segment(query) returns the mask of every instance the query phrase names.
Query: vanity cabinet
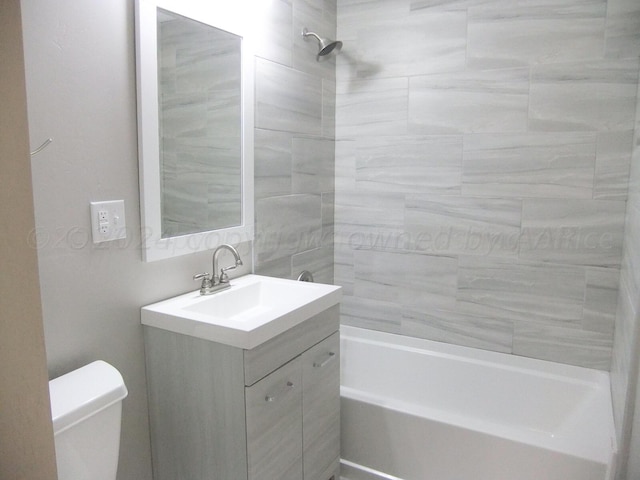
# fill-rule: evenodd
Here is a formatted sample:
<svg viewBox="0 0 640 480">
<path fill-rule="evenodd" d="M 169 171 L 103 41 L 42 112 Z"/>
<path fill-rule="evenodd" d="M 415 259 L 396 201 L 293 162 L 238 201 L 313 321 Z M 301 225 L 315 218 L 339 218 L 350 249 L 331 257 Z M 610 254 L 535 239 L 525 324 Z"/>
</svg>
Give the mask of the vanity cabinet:
<svg viewBox="0 0 640 480">
<path fill-rule="evenodd" d="M 337 304 L 251 350 L 246 350 L 145 325 L 145 339 L 154 480 L 339 480 L 340 421 L 339 374 L 339 308 Z"/>
</svg>

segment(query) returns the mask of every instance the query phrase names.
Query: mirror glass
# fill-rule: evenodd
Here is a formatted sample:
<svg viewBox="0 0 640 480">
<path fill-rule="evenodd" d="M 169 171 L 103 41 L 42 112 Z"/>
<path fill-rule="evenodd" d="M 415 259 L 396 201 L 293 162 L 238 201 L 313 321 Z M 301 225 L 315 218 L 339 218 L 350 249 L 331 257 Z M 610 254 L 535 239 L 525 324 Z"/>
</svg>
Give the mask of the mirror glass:
<svg viewBox="0 0 640 480">
<path fill-rule="evenodd" d="M 241 38 L 234 34 L 158 8 L 158 56 L 159 114 L 162 238 L 210 230 L 239 226 L 242 220 L 241 203 L 241 77 Z"/>
<path fill-rule="evenodd" d="M 213 248 L 222 243 L 239 243 L 253 239 L 253 56 L 250 52 L 249 42 L 236 18 L 231 18 L 228 10 L 193 0 L 137 0 L 137 55 L 141 206 L 145 260 L 150 261 Z"/>
</svg>

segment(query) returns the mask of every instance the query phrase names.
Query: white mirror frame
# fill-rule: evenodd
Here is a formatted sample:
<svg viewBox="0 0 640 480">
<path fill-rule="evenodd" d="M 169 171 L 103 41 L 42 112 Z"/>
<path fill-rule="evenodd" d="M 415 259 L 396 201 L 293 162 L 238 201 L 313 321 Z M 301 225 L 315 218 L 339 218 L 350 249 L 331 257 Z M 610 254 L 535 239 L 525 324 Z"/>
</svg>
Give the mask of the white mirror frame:
<svg viewBox="0 0 640 480">
<path fill-rule="evenodd" d="M 253 186 L 254 126 L 254 56 L 247 28 L 243 25 L 241 12 L 227 5 L 235 2 L 203 2 L 199 0 L 136 0 L 136 49 L 138 121 L 139 168 L 143 260 L 149 262 L 216 248 L 221 243 L 235 244 L 254 240 L 254 190 Z M 162 238 L 161 217 L 160 141 L 159 134 L 157 37 L 157 7 L 234 34 L 242 38 L 241 50 L 242 64 L 242 107 L 242 222 L 240 226 L 166 238 Z"/>
</svg>

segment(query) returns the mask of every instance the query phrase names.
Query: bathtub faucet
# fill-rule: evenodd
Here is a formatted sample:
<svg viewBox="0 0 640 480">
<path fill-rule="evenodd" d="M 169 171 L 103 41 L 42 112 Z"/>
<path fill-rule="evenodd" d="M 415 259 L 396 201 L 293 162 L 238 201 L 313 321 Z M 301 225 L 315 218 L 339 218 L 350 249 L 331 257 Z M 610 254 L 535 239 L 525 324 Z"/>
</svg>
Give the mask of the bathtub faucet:
<svg viewBox="0 0 640 480">
<path fill-rule="evenodd" d="M 226 272 L 230 270 L 234 269 L 243 264 L 239 254 L 235 247 L 227 244 L 223 244 L 216 248 L 213 254 L 212 261 L 213 274 L 203 273 L 194 275 L 194 280 L 202 280 L 200 291 L 200 295 L 209 295 L 228 288 L 230 287 L 229 279 Z M 235 260 L 235 264 L 230 266 L 219 269 L 219 257 L 221 253 L 225 249 L 229 251 L 233 254 Z M 219 275 L 216 274 L 219 270 Z"/>
</svg>

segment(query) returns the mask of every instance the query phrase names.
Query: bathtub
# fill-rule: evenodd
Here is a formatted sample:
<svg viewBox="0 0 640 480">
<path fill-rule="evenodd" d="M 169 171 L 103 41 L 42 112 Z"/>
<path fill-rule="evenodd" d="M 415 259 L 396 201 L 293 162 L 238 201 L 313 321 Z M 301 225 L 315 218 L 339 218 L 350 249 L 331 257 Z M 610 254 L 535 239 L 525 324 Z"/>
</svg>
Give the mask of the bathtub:
<svg viewBox="0 0 640 480">
<path fill-rule="evenodd" d="M 351 480 L 613 480 L 616 450 L 608 373 L 605 372 L 351 327 L 343 326 L 341 332 L 342 479 Z"/>
</svg>

